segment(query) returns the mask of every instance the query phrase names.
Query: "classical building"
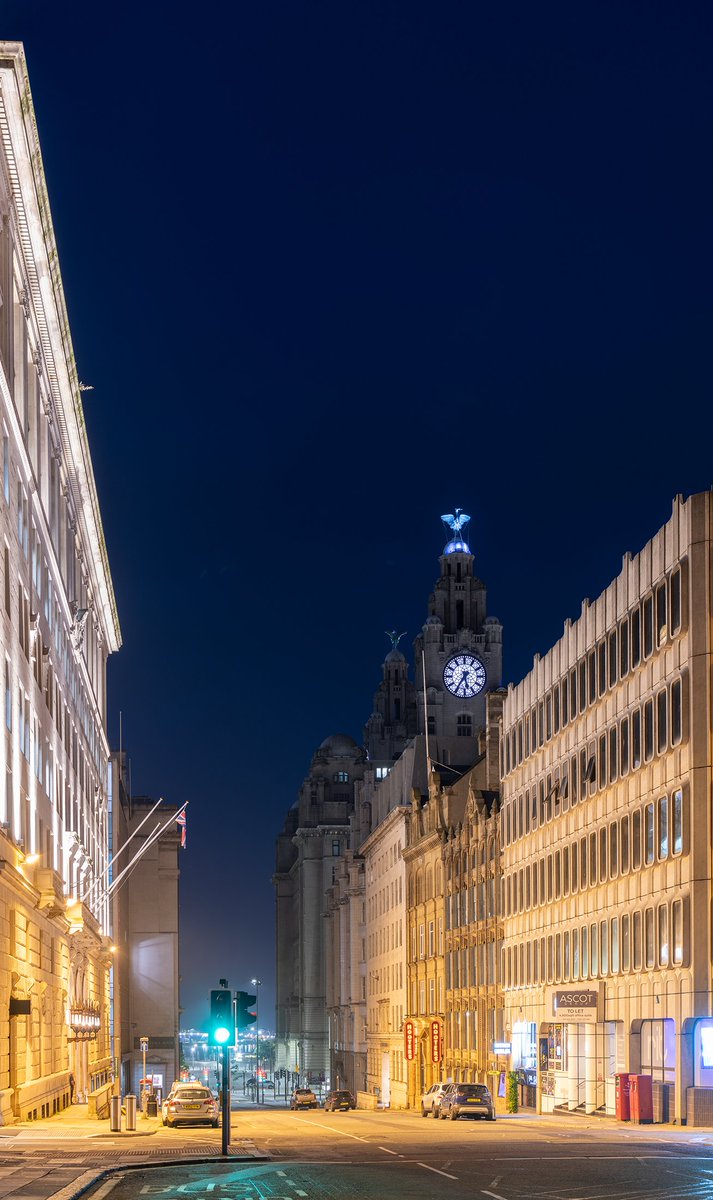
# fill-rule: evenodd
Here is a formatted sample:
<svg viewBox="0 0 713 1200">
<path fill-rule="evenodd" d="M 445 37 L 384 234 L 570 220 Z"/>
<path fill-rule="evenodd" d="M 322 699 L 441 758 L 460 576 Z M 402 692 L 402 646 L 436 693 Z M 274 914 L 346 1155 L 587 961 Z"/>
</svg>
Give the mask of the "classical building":
<svg viewBox="0 0 713 1200">
<path fill-rule="evenodd" d="M 711 996 L 711 728 L 713 496 L 710 492 L 674 500 L 672 517 L 638 555 L 625 554 L 621 572 L 594 602 L 584 601 L 579 619 L 566 622 L 562 637 L 507 694 L 503 717 L 502 766 L 505 926 L 502 971 L 505 994 L 507 1040 L 512 1042 L 512 1065 L 537 1077 L 536 1105 L 545 1113 L 560 1109 L 613 1114 L 616 1072 L 652 1075 L 661 1111 L 695 1124 L 697 1089 L 713 1087 L 713 1010 Z"/>
<path fill-rule="evenodd" d="M 0 1122 L 49 1116 L 72 1100 L 98 1093 L 110 1077 L 110 926 L 106 882 L 109 863 L 108 834 L 106 703 L 106 657 L 120 647 L 120 634 L 84 420 L 26 64 L 21 44 L 0 42 L 0 412 L 2 431 L 0 638 L 5 692 L 4 727 L 0 748 Z"/>
<path fill-rule="evenodd" d="M 366 956 L 365 933 L 364 861 L 349 849 L 336 860 L 334 884 L 327 890 L 325 944 L 329 949 L 326 958 L 326 1008 L 329 1027 L 329 1045 L 330 1053 L 329 1078 L 333 1087 L 347 1089 L 355 1094 L 366 1089 Z"/>
<path fill-rule="evenodd" d="M 141 1094 L 144 1060 L 141 1038 L 147 1038 L 146 1074 L 164 1095 L 180 1074 L 179 1015 L 179 860 L 181 837 L 175 806 L 129 795 L 125 754 L 113 753 L 109 768 L 112 820 L 112 926 L 115 950 L 113 957 L 115 1054 L 118 1058 L 122 1093 Z"/>
<path fill-rule="evenodd" d="M 313 755 L 310 771 L 277 839 L 274 883 L 276 890 L 276 1030 L 277 1068 L 300 1074 L 301 1081 L 315 1084 L 328 1081 L 330 1073 L 329 1017 L 327 1011 L 327 979 L 332 977 L 330 959 L 332 947 L 326 936 L 329 892 L 336 880 L 338 861 L 350 848 L 355 782 L 362 778 L 366 755 L 351 737 L 340 734 L 327 738 Z M 330 997 L 332 1008 L 351 1005 L 350 991 L 345 997 Z M 347 985 L 350 990 L 354 981 L 350 977 Z"/>
</svg>

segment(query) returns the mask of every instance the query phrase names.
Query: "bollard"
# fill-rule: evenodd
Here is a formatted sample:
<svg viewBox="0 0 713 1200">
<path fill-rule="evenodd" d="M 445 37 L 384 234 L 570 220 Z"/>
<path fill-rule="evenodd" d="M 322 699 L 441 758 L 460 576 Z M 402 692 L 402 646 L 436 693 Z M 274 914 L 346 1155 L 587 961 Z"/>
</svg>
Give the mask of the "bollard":
<svg viewBox="0 0 713 1200">
<path fill-rule="evenodd" d="M 111 1132 L 121 1132 L 121 1097 L 112 1095 L 110 1098 L 110 1128 Z"/>
<path fill-rule="evenodd" d="M 137 1100 L 135 1095 L 128 1093 L 125 1097 L 126 1123 L 126 1131 L 136 1131 L 136 1114 Z"/>
</svg>

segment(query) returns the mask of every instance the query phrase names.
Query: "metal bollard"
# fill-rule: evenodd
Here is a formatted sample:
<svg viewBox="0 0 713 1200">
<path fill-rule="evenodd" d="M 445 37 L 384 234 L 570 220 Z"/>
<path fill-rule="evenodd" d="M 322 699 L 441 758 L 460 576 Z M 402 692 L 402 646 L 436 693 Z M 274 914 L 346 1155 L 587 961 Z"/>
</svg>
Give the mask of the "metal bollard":
<svg viewBox="0 0 713 1200">
<path fill-rule="evenodd" d="M 110 1132 L 121 1132 L 121 1097 L 112 1095 L 110 1098 Z"/>
<path fill-rule="evenodd" d="M 125 1131 L 136 1131 L 136 1117 L 137 1099 L 135 1095 L 131 1094 L 127 1094 L 124 1098 L 125 1102 L 126 1120 Z"/>
</svg>

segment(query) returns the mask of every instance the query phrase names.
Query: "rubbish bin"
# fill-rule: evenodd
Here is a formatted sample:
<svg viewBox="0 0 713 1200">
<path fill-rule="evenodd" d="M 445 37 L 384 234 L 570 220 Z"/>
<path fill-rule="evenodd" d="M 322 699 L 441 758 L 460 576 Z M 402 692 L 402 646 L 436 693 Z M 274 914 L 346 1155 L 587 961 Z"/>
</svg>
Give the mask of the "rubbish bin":
<svg viewBox="0 0 713 1200">
<path fill-rule="evenodd" d="M 110 1098 L 110 1128 L 111 1132 L 121 1132 L 121 1100 L 120 1096 L 112 1095 Z"/>
<path fill-rule="evenodd" d="M 621 1073 L 615 1074 L 615 1110 L 617 1119 L 623 1121 L 629 1121 L 631 1118 L 630 1105 L 630 1073 Z"/>
<path fill-rule="evenodd" d="M 632 1123 L 645 1124 L 653 1123 L 653 1104 L 652 1077 L 645 1075 L 630 1075 L 630 1111 Z"/>
<path fill-rule="evenodd" d="M 146 1113 L 147 1117 L 157 1117 L 158 1113 L 158 1106 L 157 1097 L 154 1095 L 149 1095 L 146 1100 Z"/>
<path fill-rule="evenodd" d="M 136 1131 L 136 1119 L 137 1099 L 135 1095 L 128 1093 L 125 1097 L 125 1103 L 126 1123 L 125 1127 L 127 1131 Z"/>
</svg>

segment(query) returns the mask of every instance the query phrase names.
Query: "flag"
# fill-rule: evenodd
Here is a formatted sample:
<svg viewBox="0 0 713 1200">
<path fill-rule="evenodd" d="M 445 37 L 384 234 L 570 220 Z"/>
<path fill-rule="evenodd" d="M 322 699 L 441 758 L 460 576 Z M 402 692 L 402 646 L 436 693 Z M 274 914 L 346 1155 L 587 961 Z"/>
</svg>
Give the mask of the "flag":
<svg viewBox="0 0 713 1200">
<path fill-rule="evenodd" d="M 186 836 L 187 828 L 186 815 L 185 810 L 176 817 L 176 824 L 181 828 L 181 848 L 186 848 Z"/>
</svg>

